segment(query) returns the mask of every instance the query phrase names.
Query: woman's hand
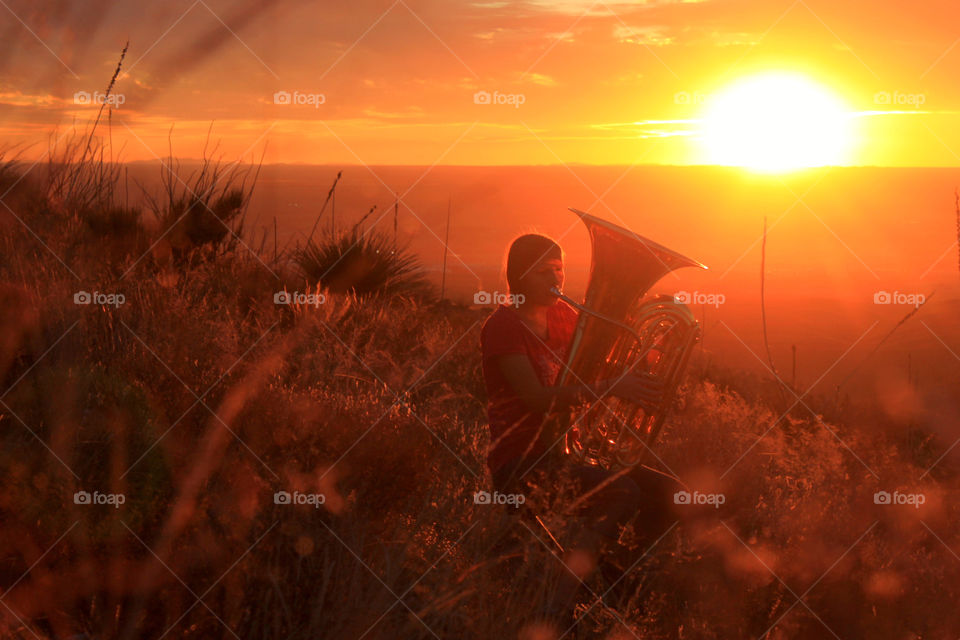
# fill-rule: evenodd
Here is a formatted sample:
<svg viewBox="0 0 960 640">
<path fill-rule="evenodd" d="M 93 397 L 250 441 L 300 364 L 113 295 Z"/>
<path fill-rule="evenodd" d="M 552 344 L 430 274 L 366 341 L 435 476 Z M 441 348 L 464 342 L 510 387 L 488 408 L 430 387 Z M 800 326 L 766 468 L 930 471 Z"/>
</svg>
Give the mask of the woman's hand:
<svg viewBox="0 0 960 640">
<path fill-rule="evenodd" d="M 600 386 L 601 391 L 613 396 L 642 406 L 645 410 L 649 410 L 659 403 L 664 391 L 663 381 L 647 374 L 634 374 L 630 373 L 621 377 L 613 378 L 601 381 Z"/>
</svg>

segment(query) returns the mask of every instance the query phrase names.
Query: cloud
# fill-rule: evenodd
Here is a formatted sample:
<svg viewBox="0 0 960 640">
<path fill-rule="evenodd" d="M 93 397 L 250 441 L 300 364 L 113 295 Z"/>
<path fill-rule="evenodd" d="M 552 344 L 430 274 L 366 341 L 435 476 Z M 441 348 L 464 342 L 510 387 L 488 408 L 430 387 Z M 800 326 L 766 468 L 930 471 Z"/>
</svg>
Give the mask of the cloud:
<svg viewBox="0 0 960 640">
<path fill-rule="evenodd" d="M 616 41 L 620 43 L 625 43 L 655 46 L 661 46 L 673 44 L 677 41 L 673 36 L 667 35 L 668 27 L 657 25 L 633 27 L 622 23 L 618 23 L 613 26 L 613 36 Z"/>
<path fill-rule="evenodd" d="M 603 0 L 599 1 L 595 0 L 527 0 L 526 4 L 534 8 L 553 13 L 559 13 L 575 15 L 585 15 L 603 16 L 620 11 L 642 8 L 648 9 L 666 5 L 685 4 L 699 4 L 708 0 Z"/>
<path fill-rule="evenodd" d="M 374 108 L 368 108 L 361 111 L 362 115 L 375 122 L 391 123 L 392 124 L 398 121 L 405 122 L 414 119 L 420 119 L 429 118 L 429 115 L 421 108 L 417 106 L 410 106 L 404 111 L 381 111 Z"/>
<path fill-rule="evenodd" d="M 0 91 L 0 104 L 8 106 L 38 108 L 36 109 L 55 108 L 62 107 L 66 105 L 68 101 L 49 94 L 41 95 L 37 95 L 25 94 L 19 91 Z M 72 106 L 73 102 L 71 99 L 70 103 Z"/>
<path fill-rule="evenodd" d="M 699 120 L 693 119 L 673 119 L 669 120 L 649 120 L 621 123 L 607 123 L 591 125 L 591 128 L 603 131 L 613 131 L 625 134 L 617 137 L 642 139 L 687 136 L 697 135 L 700 131 L 690 128 L 699 124 Z"/>
<path fill-rule="evenodd" d="M 543 74 L 535 73 L 531 73 L 526 75 L 532 83 L 543 86 L 553 87 L 558 86 L 558 82 L 553 78 Z"/>
</svg>

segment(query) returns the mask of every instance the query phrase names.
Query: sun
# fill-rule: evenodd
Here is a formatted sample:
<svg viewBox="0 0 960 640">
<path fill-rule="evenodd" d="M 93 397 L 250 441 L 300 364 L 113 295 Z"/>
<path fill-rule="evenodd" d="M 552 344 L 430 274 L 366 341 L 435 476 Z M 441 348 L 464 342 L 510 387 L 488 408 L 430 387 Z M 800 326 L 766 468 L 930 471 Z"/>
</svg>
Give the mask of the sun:
<svg viewBox="0 0 960 640">
<path fill-rule="evenodd" d="M 810 167 L 848 164 L 853 138 L 853 118 L 844 104 L 828 90 L 800 74 L 777 72 L 748 77 L 730 86 L 708 101 L 702 121 L 701 141 L 708 164 L 744 167 L 763 172 L 781 172 Z"/>
</svg>

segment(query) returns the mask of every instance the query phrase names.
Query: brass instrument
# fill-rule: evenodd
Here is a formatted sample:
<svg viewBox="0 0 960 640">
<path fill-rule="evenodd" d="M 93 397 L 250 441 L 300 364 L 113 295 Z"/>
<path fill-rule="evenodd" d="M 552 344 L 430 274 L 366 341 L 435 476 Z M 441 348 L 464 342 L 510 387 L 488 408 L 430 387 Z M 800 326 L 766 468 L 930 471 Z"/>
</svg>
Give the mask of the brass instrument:
<svg viewBox="0 0 960 640">
<path fill-rule="evenodd" d="M 643 298 L 647 291 L 668 272 L 684 267 L 707 267 L 628 230 L 586 213 L 570 208 L 586 226 L 592 241 L 591 271 L 583 305 L 577 303 L 554 288 L 553 293 L 580 311 L 566 365 L 556 381 L 558 385 L 579 383 L 592 384 L 605 379 L 618 379 L 627 372 L 650 375 L 662 382 L 663 394 L 649 411 L 638 405 L 607 395 L 598 400 L 589 396 L 586 404 L 572 407 L 570 411 L 548 413 L 547 420 L 553 434 L 565 433 L 565 452 L 581 463 L 616 469 L 640 464 L 661 429 L 669 411 L 693 346 L 699 338 L 700 328 L 689 308 L 666 295 Z"/>
</svg>

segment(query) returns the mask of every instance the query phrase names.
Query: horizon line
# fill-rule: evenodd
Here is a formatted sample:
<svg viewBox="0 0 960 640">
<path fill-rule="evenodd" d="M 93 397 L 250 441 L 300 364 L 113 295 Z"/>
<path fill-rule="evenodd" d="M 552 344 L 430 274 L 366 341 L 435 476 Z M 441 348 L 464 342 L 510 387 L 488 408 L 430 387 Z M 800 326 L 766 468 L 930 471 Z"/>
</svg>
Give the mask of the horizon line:
<svg viewBox="0 0 960 640">
<path fill-rule="evenodd" d="M 744 166 L 715 164 L 642 163 L 635 164 L 625 163 L 600 164 L 571 162 L 567 163 L 493 164 L 417 164 L 290 162 L 264 162 L 262 166 L 319 167 L 351 167 L 434 168 L 566 168 L 570 167 L 605 168 L 639 167 L 654 168 L 701 168 L 738 170 L 759 176 L 791 174 L 823 169 L 960 169 L 960 165 L 880 165 L 866 164 L 820 165 L 773 171 L 763 171 Z M 143 164 L 162 164 L 164 159 L 149 159 L 122 161 L 118 160 L 108 164 L 126 165 Z M 175 161 L 192 163 L 215 162 L 218 160 L 187 157 L 175 157 Z M 221 157 L 218 162 L 242 164 Z M 23 158 L 19 162 L 29 162 L 30 160 Z"/>
</svg>

